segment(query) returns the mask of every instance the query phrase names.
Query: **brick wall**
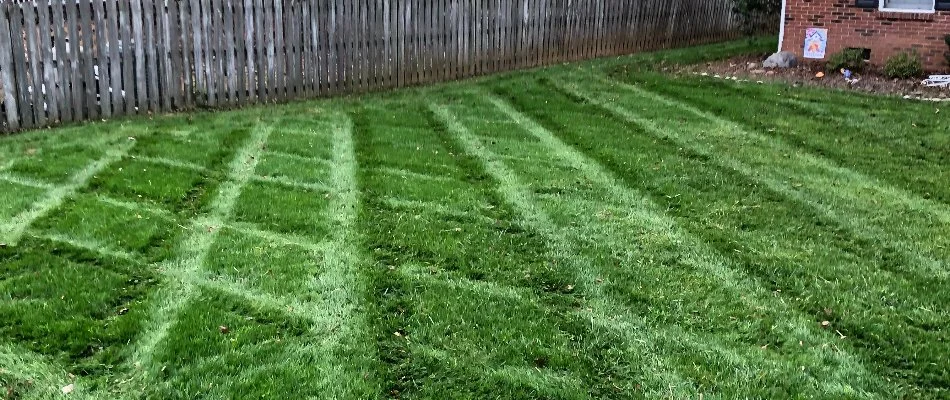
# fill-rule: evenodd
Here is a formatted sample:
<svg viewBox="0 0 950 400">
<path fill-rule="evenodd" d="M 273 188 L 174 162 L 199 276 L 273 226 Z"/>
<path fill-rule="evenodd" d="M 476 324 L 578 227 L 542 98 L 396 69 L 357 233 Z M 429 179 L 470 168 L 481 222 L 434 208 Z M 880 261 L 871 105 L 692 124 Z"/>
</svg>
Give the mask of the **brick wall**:
<svg viewBox="0 0 950 400">
<path fill-rule="evenodd" d="M 826 56 L 848 47 L 867 48 L 872 50 L 871 62 L 880 65 L 890 56 L 903 50 L 915 49 L 921 57 L 927 69 L 931 71 L 945 71 L 949 70 L 944 54 L 948 49 L 943 37 L 950 33 L 950 11 L 938 11 L 934 13 L 906 13 L 884 12 L 874 9 L 860 8 L 855 6 L 855 0 L 787 0 L 783 49 L 802 56 L 803 52 L 805 30 L 810 27 L 828 28 L 828 44 Z"/>
</svg>

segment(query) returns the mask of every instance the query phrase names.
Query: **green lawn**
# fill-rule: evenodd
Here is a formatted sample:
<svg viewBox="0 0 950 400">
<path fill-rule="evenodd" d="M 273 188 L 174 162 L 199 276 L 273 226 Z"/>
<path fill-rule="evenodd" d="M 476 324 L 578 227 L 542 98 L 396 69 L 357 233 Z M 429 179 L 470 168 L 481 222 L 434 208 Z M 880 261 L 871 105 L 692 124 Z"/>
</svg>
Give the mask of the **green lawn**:
<svg viewBox="0 0 950 400">
<path fill-rule="evenodd" d="M 660 66 L 769 50 L 775 43 L 756 40 L 588 62 L 418 89 L 225 112 L 159 116 L 60 128 L 0 138 L 0 398 L 56 399 L 65 385 L 74 384 L 68 398 L 346 399 L 545 398 L 950 398 L 950 111 L 934 104 L 816 89 L 664 75 Z"/>
</svg>

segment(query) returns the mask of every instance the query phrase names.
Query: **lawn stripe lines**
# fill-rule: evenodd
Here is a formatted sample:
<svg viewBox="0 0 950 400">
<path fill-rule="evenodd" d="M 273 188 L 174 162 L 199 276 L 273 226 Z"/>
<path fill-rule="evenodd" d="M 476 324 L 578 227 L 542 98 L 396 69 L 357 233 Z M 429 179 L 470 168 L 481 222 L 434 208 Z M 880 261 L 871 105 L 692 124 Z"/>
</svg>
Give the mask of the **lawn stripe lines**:
<svg viewBox="0 0 950 400">
<path fill-rule="evenodd" d="M 183 273 L 177 270 L 161 270 L 160 273 L 164 276 L 198 287 L 216 290 L 266 308 L 302 318 L 323 325 L 326 321 L 325 312 L 321 311 L 321 307 L 310 302 L 301 302 L 293 300 L 287 301 L 282 298 L 258 291 L 243 284 L 224 277 L 214 276 L 203 273 Z M 88 251 L 103 257 L 128 261 L 135 264 L 146 265 L 146 260 L 141 257 L 131 253 L 112 249 L 93 241 L 75 239 L 67 236 L 28 231 L 27 234 L 32 237 L 57 243 Z M 312 244 L 292 243 L 310 249 L 323 249 Z"/>
<path fill-rule="evenodd" d="M 650 366 L 662 366 L 666 361 L 656 355 L 658 345 L 677 345 L 689 334 L 675 327 L 662 328 L 665 334 L 650 338 L 642 332 L 652 329 L 644 319 L 624 315 L 624 307 L 612 304 L 613 309 L 605 310 L 590 308 L 582 310 L 575 310 L 574 314 L 598 328 L 621 333 L 627 339 L 633 341 L 648 360 L 643 362 Z M 427 285 L 435 285 L 454 289 L 460 291 L 468 290 L 490 298 L 503 298 L 522 303 L 535 302 L 539 301 L 537 294 L 530 289 L 484 281 L 475 281 L 444 272 L 437 275 L 429 273 L 423 267 L 414 264 L 401 266 L 399 273 Z M 649 391 L 646 397 L 668 396 L 672 387 L 680 395 L 696 394 L 683 391 L 699 390 L 683 383 L 685 379 L 674 371 L 654 371 L 651 377 L 655 387 L 638 389 Z M 688 344 L 704 351 L 723 355 L 738 364 L 742 362 L 742 355 L 717 345 L 711 341 L 699 338 Z M 422 345 L 421 350 L 450 363 L 447 352 Z M 553 377 L 558 380 L 566 379 L 572 382 L 577 381 L 569 375 L 553 375 L 546 371 L 538 376 Z M 538 390 L 551 386 L 551 381 L 544 386 L 536 386 Z M 585 270 L 595 270 L 592 266 L 587 265 Z M 624 389 L 615 386 L 619 391 Z"/>
<path fill-rule="evenodd" d="M 74 238 L 64 235 L 27 231 L 26 234 L 33 237 L 67 245 L 77 248 L 89 251 L 112 258 L 136 262 L 141 262 L 140 258 L 131 253 L 117 249 L 113 249 L 108 246 L 93 240 L 83 240 Z"/>
<path fill-rule="evenodd" d="M 119 199 L 103 194 L 97 193 L 92 195 L 99 201 L 106 204 L 126 209 L 130 211 L 146 213 L 170 221 L 177 220 L 173 212 L 155 205 L 138 202 L 132 202 Z"/>
<path fill-rule="evenodd" d="M 534 163 L 542 165 L 548 165 L 554 167 L 559 167 L 564 164 L 558 161 L 542 160 L 526 157 L 522 157 L 509 155 L 505 155 L 499 154 L 498 158 L 502 160 L 523 163 Z"/>
<path fill-rule="evenodd" d="M 252 224 L 246 223 L 234 222 L 224 226 L 225 228 L 244 235 L 256 237 L 270 242 L 290 245 L 305 249 L 322 253 L 326 251 L 328 247 L 327 242 L 314 243 L 313 241 L 304 237 L 292 234 L 261 230 Z"/>
<path fill-rule="evenodd" d="M 719 165 L 739 172 L 783 195 L 799 201 L 847 228 L 854 236 L 873 242 L 882 242 L 882 236 L 888 239 L 884 245 L 897 245 L 899 251 L 914 263 L 911 267 L 928 276 L 936 276 L 942 279 L 950 278 L 950 273 L 944 257 L 949 252 L 945 242 L 950 238 L 945 227 L 941 236 L 937 232 L 926 238 L 913 231 L 918 226 L 909 226 L 881 215 L 879 210 L 892 210 L 894 214 L 919 212 L 931 215 L 937 219 L 936 229 L 950 225 L 950 214 L 939 204 L 926 200 L 815 156 L 801 152 L 777 138 L 768 137 L 736 127 L 736 124 L 704 111 L 628 84 L 602 80 L 604 84 L 619 87 L 625 92 L 678 108 L 715 123 L 720 132 L 707 132 L 712 137 L 723 137 L 727 140 L 742 140 L 752 142 L 752 151 L 762 154 L 773 152 L 775 160 L 792 159 L 780 166 L 757 162 L 755 168 L 741 158 L 741 149 L 735 147 L 734 156 L 712 151 L 701 137 L 690 138 L 687 130 L 673 131 L 624 107 L 605 100 L 590 92 L 559 82 L 554 84 L 565 92 L 585 99 L 622 119 L 642 127 L 656 136 L 670 140 L 709 158 Z M 799 170 L 802 166 L 810 167 L 808 171 Z"/>
<path fill-rule="evenodd" d="M 319 307 L 313 304 L 291 300 L 287 301 L 279 297 L 257 291 L 241 283 L 221 277 L 205 277 L 197 278 L 183 275 L 178 278 L 200 288 L 218 291 L 250 303 L 258 308 L 274 310 L 284 314 L 294 316 L 305 319 L 313 323 L 315 329 L 328 329 L 325 323 L 324 311 Z"/>
<path fill-rule="evenodd" d="M 447 107 L 432 103 L 429 108 L 440 119 L 457 139 L 465 150 L 479 159 L 485 169 L 498 183 L 498 193 L 522 215 L 527 225 L 533 228 L 546 237 L 553 246 L 552 252 L 558 253 L 559 258 L 573 253 L 573 245 L 560 234 L 547 214 L 538 207 L 530 198 L 530 193 L 520 181 L 518 177 L 470 132 Z M 568 257 L 565 259 L 574 264 L 572 268 L 581 287 L 591 288 L 590 301 L 599 309 L 620 309 L 608 303 L 602 294 L 596 292 L 595 273 L 593 266 L 583 261 Z M 641 377 L 651 382 L 645 386 L 660 386 L 664 383 L 674 382 L 679 387 L 688 387 L 692 385 L 662 362 L 650 367 L 661 372 L 662 380 L 655 376 Z M 639 335 L 650 331 L 645 327 L 639 325 L 637 329 L 621 331 L 627 339 L 639 340 Z M 630 349 L 635 352 L 640 349 Z"/>
<path fill-rule="evenodd" d="M 425 174 L 399 168 L 376 166 L 374 170 L 384 174 L 397 176 L 407 178 L 414 178 L 431 181 L 455 182 L 459 180 L 452 178 L 453 177 Z"/>
<path fill-rule="evenodd" d="M 202 173 L 209 172 L 209 169 L 201 165 L 189 162 L 164 157 L 146 156 L 135 155 L 130 158 L 148 163 L 172 167 L 175 168 L 184 169 Z"/>
<path fill-rule="evenodd" d="M 413 200 L 404 200 L 392 198 L 387 198 L 383 200 L 384 205 L 397 209 L 406 210 L 421 213 L 434 213 L 440 215 L 466 220 L 474 220 L 482 222 L 493 223 L 495 220 L 482 215 L 472 215 L 473 211 L 478 214 L 479 210 L 464 210 L 452 208 L 441 203 Z"/>
<path fill-rule="evenodd" d="M 221 185 L 218 193 L 211 203 L 209 212 L 192 220 L 181 243 L 178 259 L 161 264 L 160 269 L 163 273 L 179 277 L 179 281 L 169 282 L 155 294 L 155 308 L 144 332 L 133 351 L 133 360 L 148 368 L 154 368 L 152 358 L 158 346 L 167 335 L 169 330 L 175 323 L 181 311 L 195 295 L 195 289 L 191 283 L 193 277 L 198 275 L 217 234 L 229 218 L 232 210 L 245 184 L 250 181 L 262 150 L 271 132 L 271 127 L 259 120 L 251 135 L 237 152 L 229 165 L 228 180 Z"/>
<path fill-rule="evenodd" d="M 111 164 L 121 159 L 135 146 L 135 140 L 129 140 L 120 143 L 109 149 L 103 157 L 89 164 L 84 168 L 71 176 L 67 183 L 50 189 L 44 198 L 34 203 L 31 208 L 15 216 L 9 221 L 0 225 L 0 242 L 11 244 L 16 244 L 24 232 L 34 222 L 62 204 L 64 200 L 86 185 L 92 177 L 105 169 Z"/>
<path fill-rule="evenodd" d="M 569 374 L 568 372 L 509 365 L 504 365 L 485 369 L 470 365 L 460 365 L 459 367 L 471 374 L 487 375 L 497 380 L 513 383 L 515 387 L 525 385 L 530 387 L 546 398 L 554 398 L 567 399 L 580 398 L 589 399 L 590 397 L 583 397 L 571 396 L 571 392 L 576 392 L 576 388 L 581 388 L 586 385 L 582 380 Z M 435 359 L 445 364 L 451 365 L 459 363 L 456 355 L 447 351 L 427 345 L 415 345 L 414 350 L 421 356 Z"/>
<path fill-rule="evenodd" d="M 330 171 L 331 188 L 329 202 L 325 212 L 333 233 L 324 252 L 324 269 L 311 284 L 318 292 L 323 294 L 322 308 L 327 324 L 339 327 L 325 332 L 330 348 L 344 351 L 350 359 L 339 359 L 333 355 L 342 352 L 325 349 L 329 357 L 323 361 L 325 371 L 333 371 L 326 379 L 327 387 L 335 389 L 332 397 L 336 398 L 369 396 L 379 391 L 382 384 L 376 376 L 354 376 L 362 369 L 375 362 L 375 349 L 370 344 L 374 342 L 364 315 L 359 311 L 359 305 L 367 288 L 359 276 L 359 270 L 368 263 L 358 246 L 362 241 L 356 227 L 360 199 L 357 181 L 357 162 L 353 137 L 353 122 L 348 115 L 339 115 L 332 128 L 334 161 Z M 371 388 L 371 393 L 354 393 L 345 391 L 354 387 L 348 385 L 339 385 L 338 382 L 354 382 L 363 380 Z"/>
<path fill-rule="evenodd" d="M 11 174 L 5 173 L 0 173 L 0 179 L 7 182 L 38 189 L 50 190 L 56 187 L 56 185 L 49 183 L 25 177 L 17 176 Z"/>
<path fill-rule="evenodd" d="M 331 187 L 323 184 L 315 183 L 309 183 L 293 181 L 293 180 L 282 177 L 253 176 L 250 180 L 257 182 L 274 184 L 288 188 L 316 192 L 329 192 L 333 190 Z"/>
<path fill-rule="evenodd" d="M 333 166 L 333 161 L 318 157 L 311 157 L 295 154 L 277 151 L 267 150 L 262 153 L 262 157 L 265 158 L 268 156 L 274 156 L 279 158 L 283 158 L 299 162 L 319 164 L 329 166 Z"/>
<path fill-rule="evenodd" d="M 398 270 L 399 273 L 404 275 L 408 278 L 431 285 L 438 285 L 456 289 L 466 289 L 492 297 L 498 297 L 510 299 L 519 302 L 523 302 L 527 299 L 537 297 L 533 292 L 526 288 L 520 288 L 488 281 L 475 281 L 447 272 L 442 272 L 435 274 L 427 272 L 425 268 L 418 264 L 417 263 L 402 265 Z"/>
<path fill-rule="evenodd" d="M 747 278 L 735 272 L 720 255 L 707 245 L 681 230 L 673 219 L 661 211 L 657 205 L 637 191 L 629 189 L 618 181 L 595 161 L 566 144 L 536 122 L 513 108 L 506 102 L 494 96 L 478 93 L 510 119 L 516 122 L 548 147 L 553 157 L 564 160 L 598 185 L 608 190 L 611 198 L 623 209 L 630 210 L 623 220 L 623 224 L 632 223 L 636 226 L 650 228 L 684 246 L 694 249 L 690 257 L 685 257 L 683 261 L 694 268 L 708 271 L 721 287 L 734 292 L 752 309 L 767 303 L 772 310 L 782 310 L 781 315 L 790 316 L 783 320 L 782 330 L 790 342 L 802 339 L 815 342 L 824 342 L 822 335 L 810 329 L 811 323 L 803 318 L 786 304 L 777 300 Z M 868 374 L 860 363 L 849 355 L 833 352 L 820 352 L 819 356 L 828 356 L 840 363 L 855 368 L 863 377 Z M 543 219 L 535 219 L 534 225 L 556 238 L 559 234 L 546 215 Z M 855 382 L 852 376 L 835 376 L 836 382 L 823 382 L 819 385 L 830 391 L 835 390 L 837 384 Z M 510 187 L 505 191 L 520 190 L 525 193 L 520 196 L 505 196 L 531 202 L 529 189 Z M 729 349 L 716 346 L 725 354 L 738 361 L 742 361 L 742 356 L 734 353 Z M 560 237 L 557 241 L 565 242 L 566 254 L 572 254 L 569 237 Z M 542 212 L 538 206 L 532 206 L 535 210 L 522 206 L 518 208 L 537 214 Z M 492 157 L 491 151 L 481 150 L 483 156 Z M 587 230 L 583 223 L 576 227 L 583 232 Z M 625 248 L 623 243 L 612 243 L 619 249 Z M 600 210 L 583 209 L 588 215 Z M 596 235 L 598 231 L 594 229 L 589 235 Z M 517 183 L 517 178 L 513 177 L 512 182 Z M 588 287 L 598 287 L 589 283 Z M 499 163 L 501 169 L 506 167 Z"/>
</svg>

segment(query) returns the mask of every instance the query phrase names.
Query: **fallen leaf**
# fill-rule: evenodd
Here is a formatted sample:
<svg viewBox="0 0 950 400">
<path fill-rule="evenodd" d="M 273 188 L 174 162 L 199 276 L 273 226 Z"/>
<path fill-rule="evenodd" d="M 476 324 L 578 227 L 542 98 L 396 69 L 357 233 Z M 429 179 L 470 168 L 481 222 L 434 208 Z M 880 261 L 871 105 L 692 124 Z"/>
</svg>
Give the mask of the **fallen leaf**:
<svg viewBox="0 0 950 400">
<path fill-rule="evenodd" d="M 230 331 L 228 327 L 224 325 L 220 325 L 218 329 L 221 334 L 228 334 Z"/>
<path fill-rule="evenodd" d="M 118 312 L 118 315 L 126 315 L 124 314 L 128 313 L 129 309 L 124 307 L 125 308 L 121 308 Z"/>
<path fill-rule="evenodd" d="M 818 72 L 815 76 L 818 78 L 823 78 L 825 75 L 825 73 L 823 72 Z"/>
<path fill-rule="evenodd" d="M 822 327 L 829 327 L 830 325 L 830 321 L 824 320 L 826 321 L 822 321 L 821 324 Z"/>
<path fill-rule="evenodd" d="M 61 388 L 61 390 L 63 394 L 69 394 L 74 391 L 75 387 L 75 385 L 73 384 L 69 384 L 65 386 Z"/>
<path fill-rule="evenodd" d="M 33 155 L 37 153 L 37 149 L 35 148 L 30 148 L 26 150 L 26 154 L 29 155 Z"/>
</svg>

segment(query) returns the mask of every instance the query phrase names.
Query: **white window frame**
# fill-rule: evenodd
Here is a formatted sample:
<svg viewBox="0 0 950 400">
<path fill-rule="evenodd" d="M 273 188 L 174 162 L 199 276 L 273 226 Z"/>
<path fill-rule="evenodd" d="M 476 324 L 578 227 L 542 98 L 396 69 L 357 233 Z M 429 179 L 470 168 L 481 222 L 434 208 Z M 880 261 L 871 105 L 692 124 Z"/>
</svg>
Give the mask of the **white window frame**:
<svg viewBox="0 0 950 400">
<path fill-rule="evenodd" d="M 936 13 L 936 0 L 931 0 L 932 5 L 930 9 L 915 9 L 893 8 L 886 8 L 885 6 L 886 0 L 879 0 L 879 10 L 883 12 L 908 13 Z"/>
</svg>

